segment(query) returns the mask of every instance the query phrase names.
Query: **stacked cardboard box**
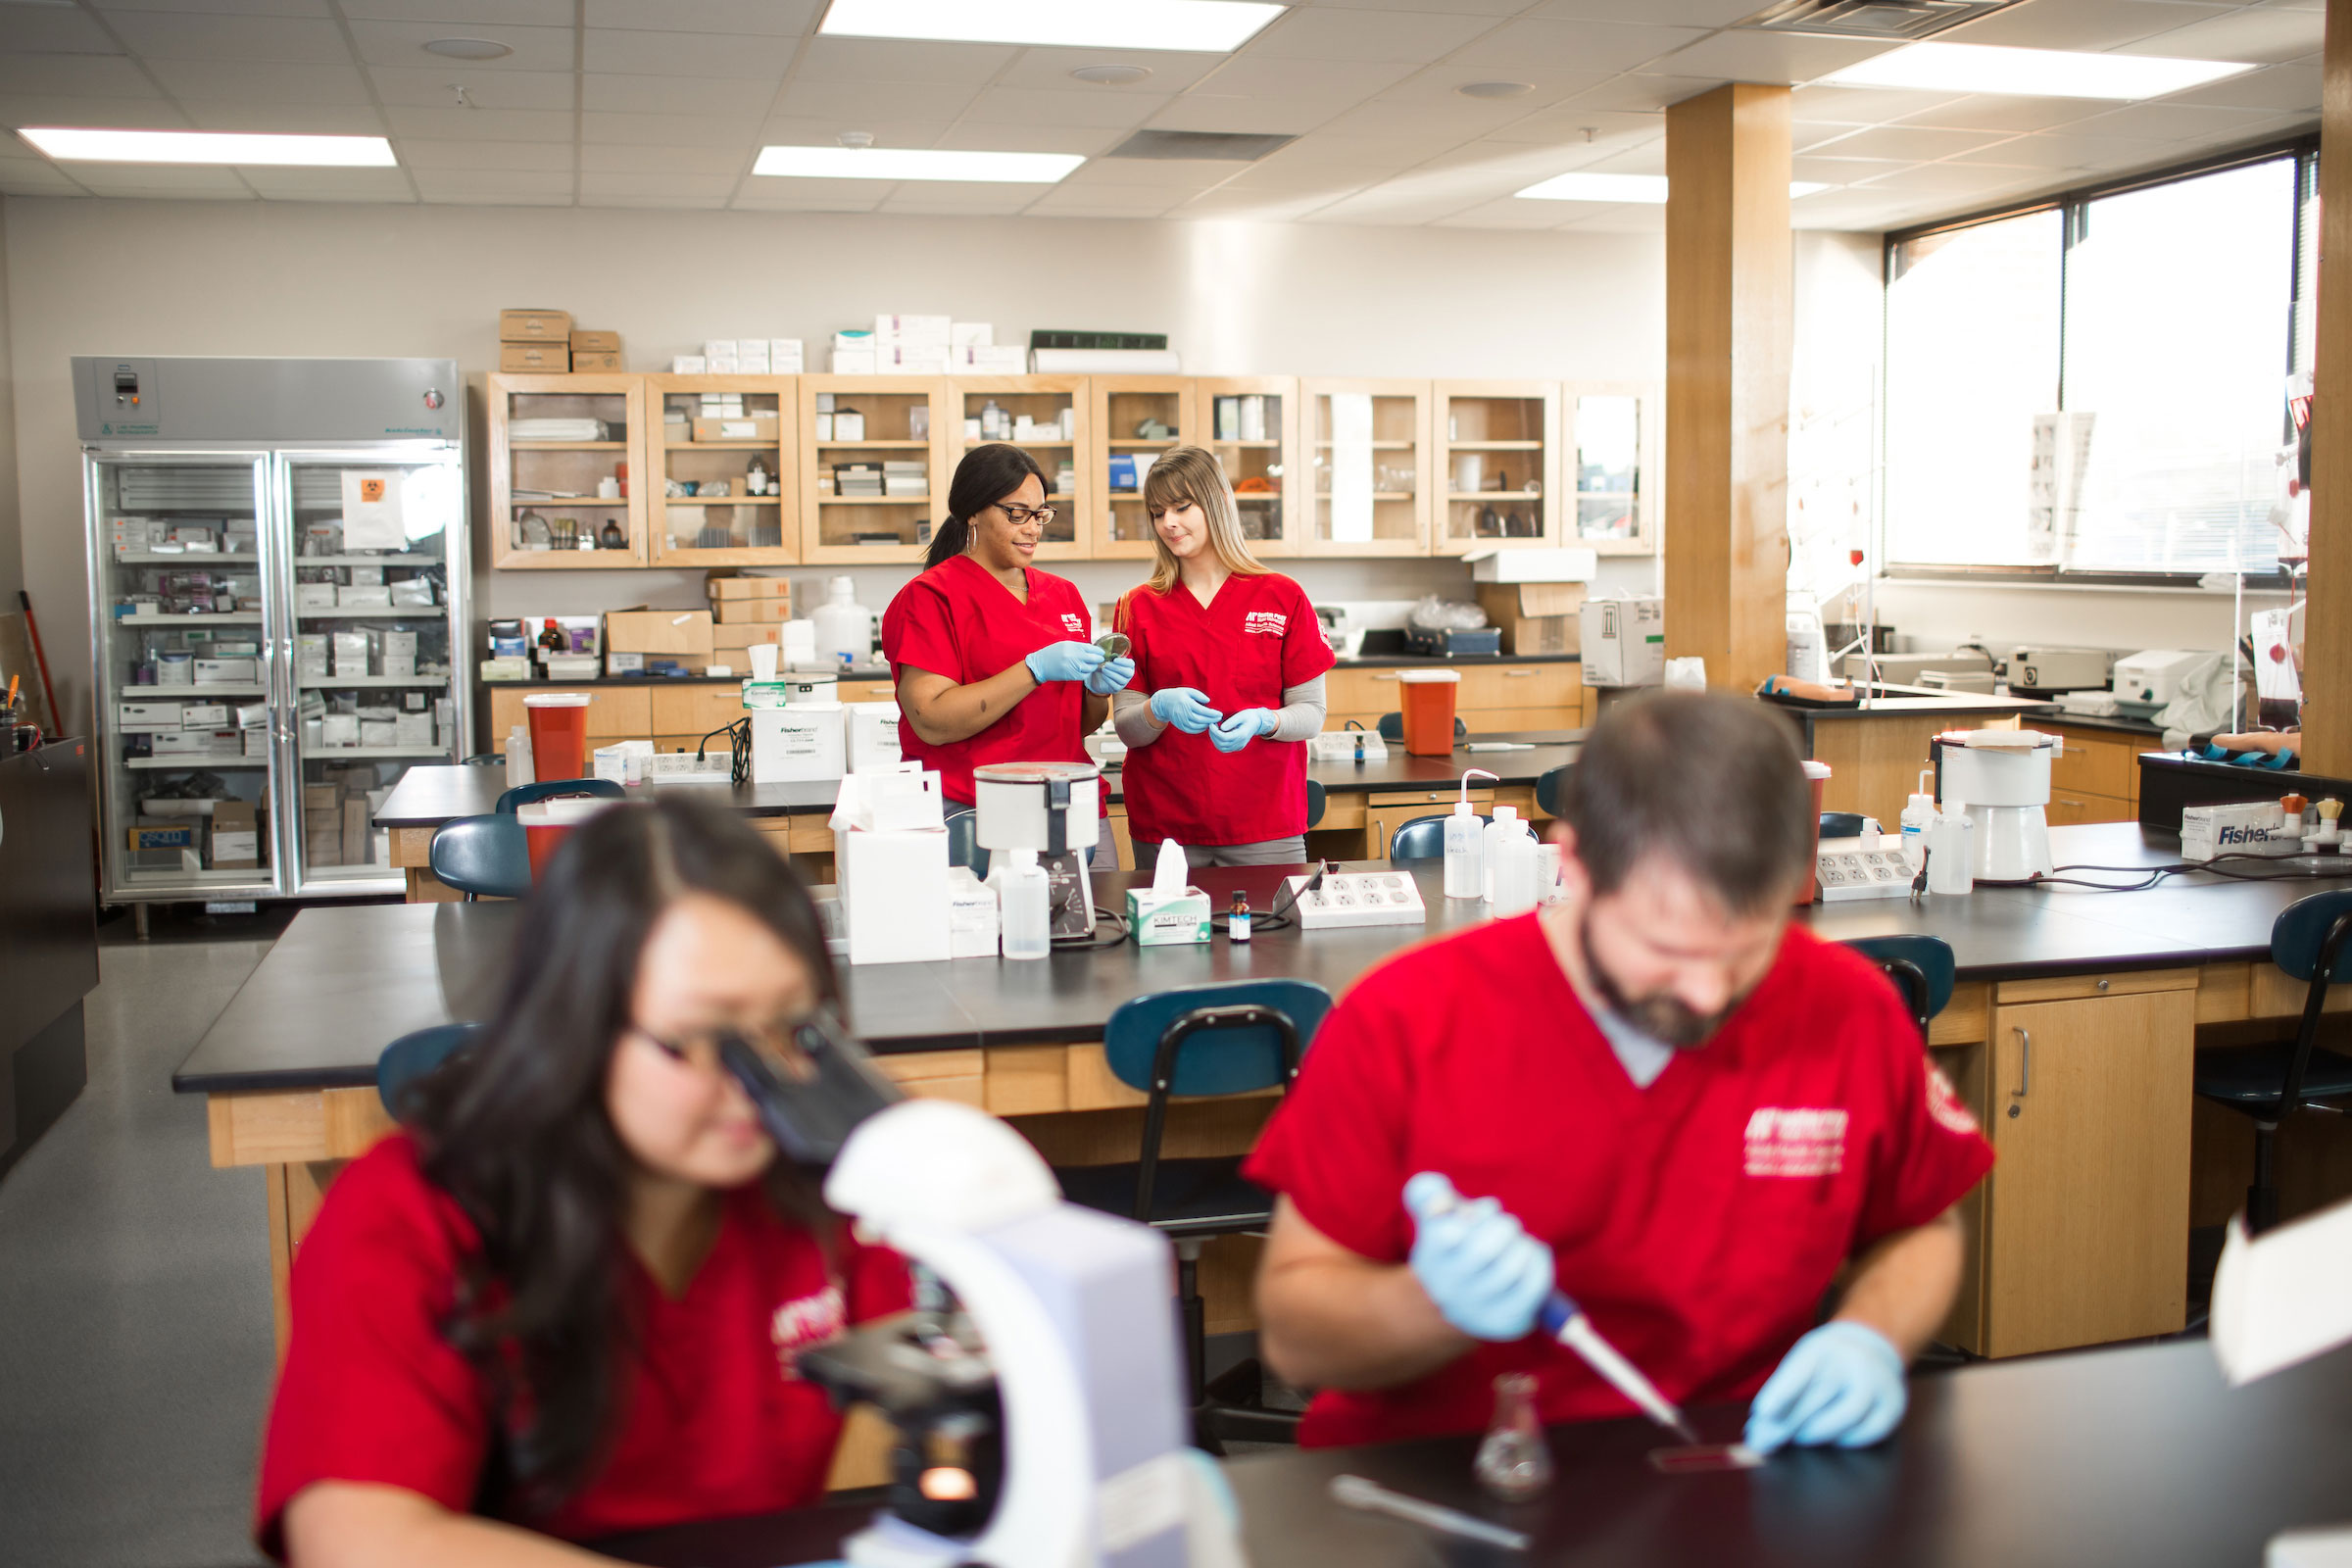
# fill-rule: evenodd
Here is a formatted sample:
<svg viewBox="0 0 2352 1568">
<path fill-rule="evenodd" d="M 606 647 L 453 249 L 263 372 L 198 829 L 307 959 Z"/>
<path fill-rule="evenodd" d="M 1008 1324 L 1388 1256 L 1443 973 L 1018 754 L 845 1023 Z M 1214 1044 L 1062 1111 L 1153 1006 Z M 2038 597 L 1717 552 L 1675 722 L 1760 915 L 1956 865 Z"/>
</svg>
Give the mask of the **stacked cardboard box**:
<svg viewBox="0 0 2352 1568">
<path fill-rule="evenodd" d="M 623 368 L 620 334 L 614 331 L 574 329 L 569 334 L 570 369 L 574 372 L 617 372 Z"/>
<path fill-rule="evenodd" d="M 714 572 L 707 579 L 707 592 L 714 619 L 713 648 L 718 660 L 739 666 L 747 661 L 732 656 L 756 644 L 781 644 L 783 622 L 791 617 L 790 581 L 780 577 L 722 575 Z"/>
<path fill-rule="evenodd" d="M 503 371 L 568 373 L 572 368 L 570 354 L 570 318 L 567 312 L 539 309 L 509 309 L 501 312 L 499 323 L 501 346 L 499 368 Z"/>
<path fill-rule="evenodd" d="M 341 783 L 307 783 L 303 788 L 305 850 L 305 860 L 311 867 L 343 864 L 343 817 L 346 796 Z"/>
<path fill-rule="evenodd" d="M 673 662 L 696 672 L 712 662 L 714 618 L 710 611 L 639 610 L 607 612 L 605 619 L 605 646 L 609 653 L 643 655 Z"/>
</svg>

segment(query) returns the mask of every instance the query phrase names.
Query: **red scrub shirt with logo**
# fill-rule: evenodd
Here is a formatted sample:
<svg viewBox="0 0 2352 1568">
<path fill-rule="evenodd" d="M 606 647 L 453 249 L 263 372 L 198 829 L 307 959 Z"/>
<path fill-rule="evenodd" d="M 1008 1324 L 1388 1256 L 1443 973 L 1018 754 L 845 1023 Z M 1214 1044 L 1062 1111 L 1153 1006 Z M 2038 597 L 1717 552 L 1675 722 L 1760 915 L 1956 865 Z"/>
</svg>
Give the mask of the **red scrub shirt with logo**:
<svg viewBox="0 0 2352 1568">
<path fill-rule="evenodd" d="M 622 1360 L 614 1387 L 619 1432 L 588 1482 L 548 1516 L 521 1517 L 513 1497 L 496 1513 L 572 1541 L 701 1518 L 777 1511 L 820 1501 L 842 1422 L 825 1394 L 797 1375 L 798 1354 L 838 1335 L 846 1325 L 906 1308 L 911 1293 L 905 1263 L 892 1251 L 858 1245 L 843 1225 L 830 1266 L 815 1236 L 775 1216 L 756 1186 L 725 1193 L 718 1235 L 681 1297 L 669 1298 L 624 1248 L 622 1288 L 636 1320 L 637 1353 Z M 336 1181 L 296 1256 L 291 1279 L 292 1331 L 266 1432 L 255 1537 L 270 1555 L 283 1557 L 283 1510 L 303 1488 L 328 1480 L 398 1487 L 463 1513 L 478 1505 L 498 1407 L 485 1375 L 446 1338 L 462 1274 L 479 1240 L 455 1199 L 423 1175 L 411 1138 L 396 1134 L 351 1164 Z"/>
<path fill-rule="evenodd" d="M 1860 956 L 1790 927 L 1765 979 L 1703 1048 L 1680 1051 L 1646 1090 L 1636 1086 L 1567 980 L 1535 913 L 1422 945 L 1368 973 L 1329 1016 L 1245 1171 L 1339 1245 L 1381 1263 L 1406 1262 L 1414 1233 L 1400 1191 L 1417 1171 L 1445 1173 L 1467 1198 L 1491 1196 L 1553 1251 L 1557 1285 L 1585 1308 L 1596 1329 L 1678 1402 L 1698 1405 L 1750 1398 L 1815 1315 L 1841 1263 L 1880 1238 L 1937 1218 L 1984 1175 L 1993 1152 L 1930 1058 L 1891 985 Z M 1386 1390 L 1317 1394 L 1299 1432 L 1302 1445 L 1361 1444 L 1481 1429 L 1490 1418 L 1493 1377 L 1505 1370 L 1534 1373 L 1545 1422 L 1622 1417 L 1635 1409 L 1569 1350 L 1538 1334 L 1510 1344 L 1484 1344 L 1418 1381 Z"/>
<path fill-rule="evenodd" d="M 1205 693 L 1208 706 L 1229 716 L 1250 707 L 1279 710 L 1285 690 L 1324 675 L 1336 662 L 1311 605 L 1298 583 L 1284 574 L 1230 575 L 1205 607 L 1179 581 L 1165 595 L 1141 586 L 1122 600 L 1118 628 L 1130 636 L 1137 671 L 1132 688 L 1142 694 L 1186 686 Z M 1256 738 L 1236 753 L 1220 753 L 1209 734 L 1188 734 L 1170 725 L 1147 746 L 1129 749 L 1122 767 L 1124 797 L 1134 840 L 1145 844 L 1168 840 L 1198 847 L 1253 844 L 1304 833 L 1306 744 Z"/>
<path fill-rule="evenodd" d="M 921 573 L 895 596 L 882 617 L 882 644 L 896 682 L 910 665 L 963 685 L 991 678 L 1053 643 L 1087 640 L 1091 623 L 1084 600 L 1071 582 L 1032 567 L 1025 568 L 1029 598 L 1025 604 L 990 571 L 967 555 L 956 555 Z M 973 767 L 1014 761 L 1086 761 L 1082 708 L 1086 694 L 1081 681 L 1042 683 L 997 721 L 965 740 L 937 744 L 921 741 L 907 716 L 900 721 L 902 756 L 940 772 L 944 798 L 967 806 L 974 804 Z"/>
</svg>

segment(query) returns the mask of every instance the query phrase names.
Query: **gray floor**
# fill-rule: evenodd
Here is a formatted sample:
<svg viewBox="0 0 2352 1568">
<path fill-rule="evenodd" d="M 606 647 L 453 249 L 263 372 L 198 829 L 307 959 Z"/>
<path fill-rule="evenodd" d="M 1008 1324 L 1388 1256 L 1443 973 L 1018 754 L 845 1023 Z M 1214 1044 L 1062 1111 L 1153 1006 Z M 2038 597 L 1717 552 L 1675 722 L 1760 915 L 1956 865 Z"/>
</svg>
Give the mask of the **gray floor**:
<svg viewBox="0 0 2352 1568">
<path fill-rule="evenodd" d="M 274 1370 L 263 1184 L 259 1171 L 210 1168 L 202 1099 L 172 1095 L 169 1075 L 268 949 L 264 925 L 247 937 L 126 945 L 110 926 L 99 987 L 86 1004 L 89 1087 L 0 1184 L 0 1567 L 213 1568 L 259 1561 L 246 1536 L 260 1426 Z"/>
</svg>

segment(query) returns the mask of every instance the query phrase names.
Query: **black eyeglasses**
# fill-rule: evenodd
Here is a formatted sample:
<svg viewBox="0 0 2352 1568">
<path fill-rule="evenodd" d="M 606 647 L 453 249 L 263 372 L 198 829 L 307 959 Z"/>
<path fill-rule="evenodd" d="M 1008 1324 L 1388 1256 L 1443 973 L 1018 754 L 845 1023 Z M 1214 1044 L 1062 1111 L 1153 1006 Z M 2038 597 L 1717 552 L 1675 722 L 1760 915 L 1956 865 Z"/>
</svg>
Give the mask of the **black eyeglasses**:
<svg viewBox="0 0 2352 1568">
<path fill-rule="evenodd" d="M 1031 509 L 999 504 L 998 509 L 1010 523 L 1017 527 L 1033 520 L 1043 526 L 1051 526 L 1057 514 L 1057 509 L 1051 507 Z"/>
<path fill-rule="evenodd" d="M 808 1046 L 821 1042 L 824 1034 L 815 1014 L 804 1011 L 760 1024 L 718 1025 L 666 1039 L 633 1023 L 630 1030 L 673 1060 L 714 1075 L 721 1070 L 729 1044 L 742 1044 L 785 1078 L 804 1083 L 814 1075 Z M 814 1037 L 804 1042 L 804 1031 Z"/>
</svg>

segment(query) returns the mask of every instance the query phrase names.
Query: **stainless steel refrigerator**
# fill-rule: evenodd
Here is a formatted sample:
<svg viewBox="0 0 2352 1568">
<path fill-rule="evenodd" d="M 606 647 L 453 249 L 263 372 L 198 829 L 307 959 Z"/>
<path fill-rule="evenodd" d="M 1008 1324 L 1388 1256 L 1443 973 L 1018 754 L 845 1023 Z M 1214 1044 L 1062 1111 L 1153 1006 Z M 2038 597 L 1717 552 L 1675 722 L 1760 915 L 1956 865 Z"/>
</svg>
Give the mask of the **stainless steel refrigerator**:
<svg viewBox="0 0 2352 1568">
<path fill-rule="evenodd" d="M 359 896 L 404 889 L 372 811 L 408 766 L 461 760 L 471 730 L 467 588 L 469 570 L 463 382 L 453 360 L 75 358 L 72 364 L 84 468 L 106 899 L 110 902 Z"/>
</svg>

